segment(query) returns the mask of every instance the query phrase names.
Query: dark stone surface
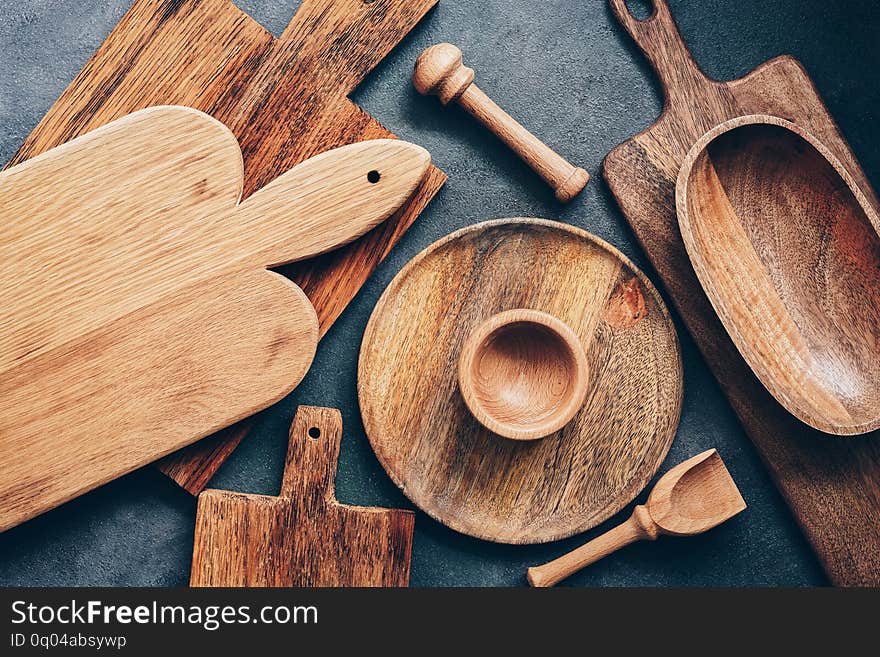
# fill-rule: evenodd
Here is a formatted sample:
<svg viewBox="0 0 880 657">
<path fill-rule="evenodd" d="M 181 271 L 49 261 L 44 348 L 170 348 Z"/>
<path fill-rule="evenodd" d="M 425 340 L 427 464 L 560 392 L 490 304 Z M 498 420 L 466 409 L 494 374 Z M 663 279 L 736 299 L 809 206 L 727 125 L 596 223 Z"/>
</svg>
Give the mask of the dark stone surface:
<svg viewBox="0 0 880 657">
<path fill-rule="evenodd" d="M 433 241 L 455 229 L 485 219 L 508 216 L 543 216 L 580 225 L 616 245 L 653 275 L 601 178 L 600 163 L 607 150 L 652 123 L 663 105 L 651 73 L 602 0 L 532 2 L 524 0 L 442 0 L 439 6 L 357 91 L 353 98 L 398 135 L 427 147 L 450 181 L 321 343 L 312 371 L 296 392 L 258 417 L 257 430 L 217 474 L 212 486 L 273 495 L 279 487 L 288 426 L 298 403 L 339 407 L 346 425 L 336 487 L 339 499 L 348 503 L 410 507 L 374 458 L 359 418 L 356 394 L 356 363 L 362 332 L 380 293 L 403 264 Z M 687 334 L 681 330 L 686 382 L 682 424 L 663 470 L 704 449 L 717 446 L 749 505 L 748 511 L 704 536 L 632 546 L 574 576 L 566 584 L 582 586 L 650 586 L 805 585 L 826 583 L 817 562 Z M 805 64 L 875 186 L 880 184 L 879 136 L 880 4 L 855 0 L 739 0 L 671 1 L 687 43 L 708 74 L 723 79 L 738 77 L 774 55 L 792 53 Z M 8 585 L 185 585 L 188 580 L 195 501 L 151 468 L 147 467 L 0 536 L 0 583 Z M 0 0 L 0 160 L 6 161 L 129 6 L 129 0 Z M 537 177 L 462 112 L 417 95 L 408 81 L 414 59 L 424 47 L 445 39 L 460 45 L 483 90 L 569 159 L 589 169 L 593 179 L 583 194 L 568 206 L 560 206 Z M 469 585 L 488 586 L 523 585 L 525 567 L 559 555 L 624 518 L 624 513 L 583 536 L 544 546 L 500 546 L 459 535 L 418 513 L 411 576 L 413 586 Z M 292 14 L 295 2 L 248 0 L 238 3 L 277 35 Z"/>
</svg>

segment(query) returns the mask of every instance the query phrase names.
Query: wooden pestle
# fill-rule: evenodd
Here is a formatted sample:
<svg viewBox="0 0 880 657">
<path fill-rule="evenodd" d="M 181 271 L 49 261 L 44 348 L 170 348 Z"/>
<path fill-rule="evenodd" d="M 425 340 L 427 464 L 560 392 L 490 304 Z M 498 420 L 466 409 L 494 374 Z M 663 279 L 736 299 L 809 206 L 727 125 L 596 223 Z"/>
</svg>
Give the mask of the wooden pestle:
<svg viewBox="0 0 880 657">
<path fill-rule="evenodd" d="M 462 64 L 462 54 L 459 48 L 449 43 L 441 43 L 428 48 L 417 58 L 413 75 L 414 86 L 422 95 L 437 95 L 444 105 L 455 101 L 490 130 L 513 150 L 554 189 L 557 199 L 562 202 L 569 202 L 582 190 L 589 180 L 589 175 L 584 169 L 575 167 L 532 134 L 503 110 L 473 83 L 474 70 Z"/>
</svg>

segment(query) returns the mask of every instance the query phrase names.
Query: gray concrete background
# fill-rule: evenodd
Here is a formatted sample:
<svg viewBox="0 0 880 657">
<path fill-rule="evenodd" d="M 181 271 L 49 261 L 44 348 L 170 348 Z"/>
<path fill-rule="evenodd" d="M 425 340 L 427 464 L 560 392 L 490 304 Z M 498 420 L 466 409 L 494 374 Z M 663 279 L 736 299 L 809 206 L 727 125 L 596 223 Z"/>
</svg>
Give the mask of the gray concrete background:
<svg viewBox="0 0 880 657">
<path fill-rule="evenodd" d="M 451 179 L 321 343 L 312 370 L 296 392 L 258 417 L 257 430 L 221 469 L 211 486 L 274 495 L 279 487 L 288 426 L 298 403 L 340 407 L 346 423 L 337 480 L 337 498 L 347 503 L 412 507 L 387 477 L 371 451 L 359 417 L 356 395 L 356 363 L 362 333 L 374 304 L 395 273 L 420 250 L 450 231 L 485 219 L 508 216 L 548 217 L 581 226 L 618 246 L 657 281 L 601 178 L 601 159 L 612 147 L 651 124 L 663 105 L 651 72 L 602 0 L 532 2 L 525 0 L 444 0 L 357 90 L 353 99 L 400 136 L 425 146 Z M 749 505 L 748 511 L 704 536 L 631 546 L 566 581 L 575 586 L 672 586 L 817 585 L 827 583 L 819 566 L 690 339 L 679 324 L 685 367 L 685 400 L 679 433 L 661 471 L 706 448 L 717 446 Z M 671 8 L 696 59 L 710 75 L 722 79 L 737 78 L 772 56 L 789 52 L 804 62 L 876 188 L 880 181 L 877 108 L 880 103 L 880 3 L 851 0 L 671 0 Z M 151 468 L 142 469 L 0 536 L 0 585 L 185 585 L 188 580 L 195 501 Z M 0 160 L 7 160 L 130 5 L 130 0 L 0 0 Z M 484 91 L 565 156 L 588 169 L 593 179 L 582 196 L 563 207 L 533 174 L 462 112 L 417 95 L 408 81 L 414 59 L 424 47 L 445 39 L 461 46 Z M 629 509 L 600 527 L 578 537 L 543 546 L 501 546 L 460 535 L 417 513 L 411 576 L 412 586 L 523 586 L 525 567 L 558 555 L 624 519 Z M 242 0 L 238 4 L 277 35 L 299 4 L 292 1 Z"/>
</svg>

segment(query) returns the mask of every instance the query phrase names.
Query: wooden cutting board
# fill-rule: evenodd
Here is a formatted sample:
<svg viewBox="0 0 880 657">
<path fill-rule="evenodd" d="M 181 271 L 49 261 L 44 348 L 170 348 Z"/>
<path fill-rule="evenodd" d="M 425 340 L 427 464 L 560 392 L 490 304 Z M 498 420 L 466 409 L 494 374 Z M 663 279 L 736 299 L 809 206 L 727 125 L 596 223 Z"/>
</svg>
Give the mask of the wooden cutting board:
<svg viewBox="0 0 880 657">
<path fill-rule="evenodd" d="M 360 236 L 396 211 L 414 192 L 430 164 L 426 150 L 398 140 L 373 140 L 336 149 L 305 161 L 240 203 L 242 177 L 240 149 L 231 131 L 210 116 L 189 108 L 161 107 L 139 111 L 0 173 L 0 468 L 0 531 L 256 412 L 283 397 L 303 378 L 312 360 L 318 340 L 317 317 L 299 286 L 265 267 L 319 254 Z"/>
<path fill-rule="evenodd" d="M 340 504 L 335 498 L 334 483 L 342 433 L 342 420 L 338 409 L 299 407 L 290 431 L 290 439 L 280 495 L 275 497 L 206 489 L 199 497 L 195 533 L 191 580 L 193 586 L 408 586 L 414 514 L 407 510 L 358 507 Z"/>
<path fill-rule="evenodd" d="M 725 120 L 749 114 L 769 114 L 791 121 L 817 137 L 841 162 L 875 209 L 879 201 L 802 65 L 790 57 L 781 57 L 766 63 L 739 81 L 721 82 L 710 80 L 699 70 L 683 42 L 665 0 L 655 0 L 654 16 L 641 22 L 630 15 L 623 0 L 610 0 L 612 10 L 651 62 L 666 92 L 666 104 L 662 115 L 652 127 L 614 149 L 605 159 L 604 176 L 713 372 L 767 466 L 832 581 L 839 585 L 880 585 L 880 433 L 848 438 L 825 435 L 801 423 L 780 406 L 752 373 L 723 328 L 692 269 L 679 232 L 675 206 L 675 184 L 679 169 L 689 149 L 702 135 Z"/>
<path fill-rule="evenodd" d="M 136 0 L 129 11 L 23 144 L 9 164 L 16 164 L 129 113 L 152 105 L 186 105 L 209 113 L 229 127 L 240 142 L 244 159 L 244 198 L 296 164 L 323 151 L 353 142 L 393 136 L 348 99 L 348 95 L 438 0 L 304 0 L 282 36 L 276 38 L 228 0 Z M 306 293 L 317 311 L 321 336 L 325 333 L 381 261 L 445 181 L 443 173 L 432 167 L 416 194 L 393 218 L 350 246 L 285 270 Z M 236 425 L 161 462 L 161 469 L 192 493 L 198 493 L 247 432 L 247 423 Z"/>
<path fill-rule="evenodd" d="M 675 434 L 681 409 L 682 375 L 679 345 L 672 320 L 656 288 L 621 252 L 579 228 L 541 219 L 499 219 L 464 228 L 430 246 L 406 265 L 384 292 L 368 323 L 361 349 L 358 374 L 358 391 L 363 423 L 377 457 L 400 489 L 429 515 L 458 531 L 487 540 L 509 543 L 540 543 L 561 539 L 596 526 L 627 505 L 646 486 L 664 460 Z M 516 309 L 532 309 L 551 315 L 572 329 L 585 353 L 588 387 L 584 404 L 564 427 L 536 441 L 509 440 L 488 430 L 471 414 L 462 396 L 457 375 L 460 356 L 470 335 L 489 317 Z"/>
</svg>

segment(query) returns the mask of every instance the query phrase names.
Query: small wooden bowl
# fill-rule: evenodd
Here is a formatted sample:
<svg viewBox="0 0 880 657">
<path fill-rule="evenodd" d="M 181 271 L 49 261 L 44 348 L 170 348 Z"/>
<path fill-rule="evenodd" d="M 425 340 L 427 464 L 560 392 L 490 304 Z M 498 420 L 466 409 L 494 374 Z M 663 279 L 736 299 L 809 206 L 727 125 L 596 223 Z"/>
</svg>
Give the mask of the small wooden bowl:
<svg viewBox="0 0 880 657">
<path fill-rule="evenodd" d="M 475 418 L 492 432 L 514 440 L 533 440 L 545 437 L 559 430 L 571 420 L 584 403 L 588 385 L 587 357 L 577 334 L 565 323 L 549 314 L 536 310 L 518 309 L 499 313 L 486 320 L 468 337 L 459 359 L 458 380 L 461 393 L 467 406 Z"/>
</svg>

